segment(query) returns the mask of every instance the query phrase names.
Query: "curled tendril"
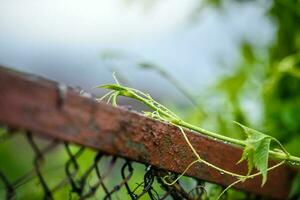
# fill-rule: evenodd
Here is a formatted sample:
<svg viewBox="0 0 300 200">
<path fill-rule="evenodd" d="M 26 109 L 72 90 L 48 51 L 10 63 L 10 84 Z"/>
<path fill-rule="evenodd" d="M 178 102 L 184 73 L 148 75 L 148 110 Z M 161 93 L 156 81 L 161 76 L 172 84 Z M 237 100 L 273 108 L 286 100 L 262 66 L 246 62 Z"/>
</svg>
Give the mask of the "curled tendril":
<svg viewBox="0 0 300 200">
<path fill-rule="evenodd" d="M 98 87 L 112 90 L 101 98 L 101 100 L 109 96 L 108 101 L 109 103 L 112 99 L 112 104 L 117 107 L 117 100 L 116 102 L 118 96 L 125 96 L 134 99 L 143 103 L 155 111 L 151 112 L 144 112 L 145 116 L 149 117 L 169 123 L 175 125 L 179 129 L 188 145 L 193 152 L 197 159 L 190 163 L 186 168 L 176 179 L 171 182 L 167 181 L 168 176 L 163 177 L 164 183 L 168 185 L 173 185 L 188 171 L 190 167 L 197 163 L 203 163 L 208 166 L 220 172 L 237 178 L 237 180 L 231 184 L 220 194 L 219 198 L 230 188 L 235 185 L 248 179 L 253 178 L 257 176 L 262 175 L 262 172 L 259 172 L 252 174 L 243 175 L 228 171 L 217 166 L 201 158 L 189 140 L 183 128 L 188 128 L 197 132 L 229 142 L 237 145 L 246 146 L 245 141 L 231 138 L 208 131 L 198 127 L 192 125 L 180 119 L 180 117 L 166 107 L 161 104 L 153 99 L 150 95 L 142 92 L 138 90 L 120 85 L 115 75 L 116 74 L 112 74 L 117 84 L 110 84 L 99 86 Z M 268 151 L 274 156 L 282 159 L 281 162 L 271 167 L 267 167 L 267 171 L 274 169 L 285 163 L 286 160 L 300 161 L 300 158 L 296 157 L 290 155 L 280 142 L 275 138 L 271 137 L 272 140 L 277 143 L 281 150 L 280 152 L 276 151 Z"/>
</svg>

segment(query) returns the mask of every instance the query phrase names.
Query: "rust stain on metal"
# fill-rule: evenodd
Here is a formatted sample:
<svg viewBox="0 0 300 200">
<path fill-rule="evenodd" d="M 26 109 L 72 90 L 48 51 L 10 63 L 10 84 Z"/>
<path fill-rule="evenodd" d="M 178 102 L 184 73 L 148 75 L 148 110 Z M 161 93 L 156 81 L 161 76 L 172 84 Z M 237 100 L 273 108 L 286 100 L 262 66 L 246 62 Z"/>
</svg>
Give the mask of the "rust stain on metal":
<svg viewBox="0 0 300 200">
<path fill-rule="evenodd" d="M 0 67 L 0 123 L 16 128 L 26 129 L 41 136 L 50 137 L 63 141 L 67 141 L 92 148 L 110 154 L 123 157 L 137 161 L 147 163 L 166 170 L 180 173 L 196 158 L 186 143 L 177 127 L 150 119 L 133 112 L 102 103 L 98 103 L 91 99 L 83 97 L 70 88 L 66 92 L 62 103 L 58 103 L 61 99 L 56 83 L 45 79 L 12 71 Z M 203 135 L 186 131 L 190 140 L 201 157 L 212 163 L 234 173 L 246 173 L 247 167 L 245 163 L 236 165 L 243 152 L 240 148 L 214 140 Z M 287 166 L 282 166 L 270 172 L 268 180 L 264 187 L 260 188 L 261 178 L 255 178 L 235 186 L 235 188 L 276 199 L 287 199 L 292 178 L 295 173 Z M 228 185 L 235 181 L 233 177 L 221 174 L 217 171 L 203 164 L 199 163 L 192 166 L 186 175 L 223 185 Z M 270 165 L 275 164 L 271 160 Z"/>
</svg>

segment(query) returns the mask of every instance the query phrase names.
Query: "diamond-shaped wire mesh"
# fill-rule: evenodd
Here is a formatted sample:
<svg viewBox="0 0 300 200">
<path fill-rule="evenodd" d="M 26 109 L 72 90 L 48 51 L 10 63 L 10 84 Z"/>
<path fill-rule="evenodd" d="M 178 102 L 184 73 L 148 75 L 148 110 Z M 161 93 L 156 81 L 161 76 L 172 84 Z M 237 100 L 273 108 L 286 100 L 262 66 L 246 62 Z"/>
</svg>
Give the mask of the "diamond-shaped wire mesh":
<svg viewBox="0 0 300 200">
<path fill-rule="evenodd" d="M 179 181 L 171 186 L 164 183 L 163 177 L 168 175 L 169 180 L 178 176 L 172 173 L 154 167 L 150 165 L 145 165 L 122 158 L 109 155 L 86 148 L 49 139 L 35 137 L 32 133 L 24 131 L 8 130 L 2 128 L 0 139 L 0 199 L 89 199 L 184 199 L 204 199 L 206 195 L 202 181 L 197 181 L 192 178 L 185 179 L 183 184 Z"/>
</svg>

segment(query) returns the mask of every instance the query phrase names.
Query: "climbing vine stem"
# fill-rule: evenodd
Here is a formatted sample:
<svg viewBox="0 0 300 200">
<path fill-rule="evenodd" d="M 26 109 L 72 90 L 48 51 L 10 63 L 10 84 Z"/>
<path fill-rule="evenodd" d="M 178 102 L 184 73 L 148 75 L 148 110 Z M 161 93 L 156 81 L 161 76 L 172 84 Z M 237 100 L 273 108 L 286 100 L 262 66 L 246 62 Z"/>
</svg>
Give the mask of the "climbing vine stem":
<svg viewBox="0 0 300 200">
<path fill-rule="evenodd" d="M 117 96 L 123 96 L 134 99 L 144 104 L 153 110 L 153 112 L 144 112 L 144 115 L 174 125 L 179 129 L 188 145 L 197 159 L 190 163 L 186 168 L 176 179 L 171 182 L 167 181 L 168 176 L 164 176 L 163 180 L 167 185 L 171 185 L 177 182 L 188 170 L 191 166 L 197 163 L 202 163 L 220 172 L 220 173 L 229 175 L 238 179 L 228 186 L 220 195 L 218 199 L 230 188 L 235 185 L 246 180 L 260 175 L 263 177 L 262 182 L 262 187 L 267 179 L 267 172 L 278 167 L 288 161 L 295 163 L 300 163 L 300 158 L 295 156 L 291 156 L 281 143 L 277 139 L 243 125 L 237 122 L 234 122 L 243 129 L 247 136 L 247 140 L 241 140 L 229 137 L 212 132 L 191 124 L 183 120 L 177 115 L 166 107 L 153 99 L 150 95 L 142 92 L 133 88 L 122 86 L 118 81 L 115 74 L 112 75 L 117 84 L 108 84 L 99 86 L 97 87 L 112 90 L 98 100 L 102 100 L 108 98 L 109 103 L 111 100 L 112 105 L 117 106 Z M 201 158 L 189 140 L 184 130 L 184 128 L 191 130 L 197 133 L 200 133 L 221 141 L 244 147 L 242 158 L 238 163 L 246 159 L 248 163 L 248 175 L 237 174 L 221 168 Z M 282 161 L 273 166 L 268 167 L 268 157 L 269 155 Z M 280 150 L 270 150 L 270 142 L 273 141 L 279 146 Z M 251 174 L 253 167 L 258 169 L 258 173 Z"/>
<path fill-rule="evenodd" d="M 177 115 L 170 110 L 153 99 L 151 96 L 133 88 L 126 87 L 121 85 L 119 83 L 115 84 L 109 84 L 98 86 L 98 88 L 103 88 L 113 90 L 101 98 L 109 96 L 114 99 L 113 103 L 116 103 L 117 96 L 123 96 L 134 99 L 145 104 L 147 106 L 155 111 L 161 117 L 157 117 L 157 119 L 172 123 L 172 124 L 189 129 L 190 130 L 206 135 L 213 138 L 227 142 L 233 144 L 241 146 L 245 146 L 247 145 L 245 141 L 229 137 L 216 133 L 207 130 L 189 123 L 180 119 Z M 300 158 L 289 154 L 288 153 L 277 139 L 273 138 L 273 139 L 279 146 L 282 150 L 281 152 L 277 151 L 270 150 L 269 152 L 270 156 L 282 160 L 290 161 L 295 162 L 300 162 Z"/>
</svg>

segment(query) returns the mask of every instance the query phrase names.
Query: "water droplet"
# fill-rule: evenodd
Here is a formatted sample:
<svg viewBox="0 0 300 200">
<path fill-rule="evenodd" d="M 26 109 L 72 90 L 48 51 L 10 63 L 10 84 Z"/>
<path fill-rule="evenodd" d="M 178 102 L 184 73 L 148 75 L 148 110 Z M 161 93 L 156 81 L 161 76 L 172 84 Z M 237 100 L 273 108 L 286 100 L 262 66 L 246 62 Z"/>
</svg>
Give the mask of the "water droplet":
<svg viewBox="0 0 300 200">
<path fill-rule="evenodd" d="M 292 161 L 288 161 L 289 164 L 292 165 L 297 165 L 297 162 Z"/>
<path fill-rule="evenodd" d="M 221 175 L 224 175 L 224 172 L 220 172 Z"/>
<path fill-rule="evenodd" d="M 229 142 L 225 141 L 222 143 L 226 144 Z"/>
</svg>

